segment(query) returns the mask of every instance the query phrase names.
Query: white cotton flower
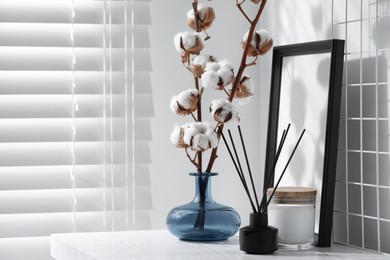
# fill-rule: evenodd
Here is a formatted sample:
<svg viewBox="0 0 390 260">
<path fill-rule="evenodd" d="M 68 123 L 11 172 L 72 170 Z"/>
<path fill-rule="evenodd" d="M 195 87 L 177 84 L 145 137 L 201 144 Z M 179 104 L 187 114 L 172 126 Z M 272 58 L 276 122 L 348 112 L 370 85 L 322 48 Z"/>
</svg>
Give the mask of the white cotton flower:
<svg viewBox="0 0 390 260">
<path fill-rule="evenodd" d="M 194 57 L 190 65 L 190 69 L 196 78 L 200 78 L 203 73 L 204 73 L 206 65 L 209 63 L 216 62 L 216 58 L 211 55 L 199 54 Z"/>
<path fill-rule="evenodd" d="M 200 52 L 203 48 L 203 39 L 199 33 L 193 32 L 183 32 L 176 34 L 174 38 L 174 44 L 176 48 L 177 52 L 178 52 L 182 55 L 196 54 Z"/>
<path fill-rule="evenodd" d="M 206 122 L 196 122 L 194 123 L 190 123 L 186 124 L 181 127 L 184 131 L 183 138 L 183 142 L 194 151 L 204 151 L 211 148 L 215 148 L 218 143 L 218 139 L 217 135 L 214 131 L 210 124 Z"/>
<path fill-rule="evenodd" d="M 184 148 L 186 146 L 183 140 L 183 129 L 179 126 L 175 126 L 172 132 L 171 131 L 170 139 L 173 145 L 174 145 L 179 148 Z"/>
<path fill-rule="evenodd" d="M 212 24 L 215 18 L 215 14 L 213 8 L 209 6 L 205 6 L 201 4 L 198 4 L 197 9 L 199 16 L 200 20 L 198 25 L 199 27 L 198 29 L 202 31 L 210 27 Z M 194 12 L 193 8 L 187 12 L 187 22 L 188 26 L 194 30 L 196 30 L 196 21 Z"/>
<path fill-rule="evenodd" d="M 217 61 L 216 60 L 214 56 L 210 55 L 202 54 L 198 54 L 200 55 L 197 55 L 193 58 L 192 63 L 193 64 L 202 66 L 204 69 L 206 66 L 206 64 L 213 62 Z"/>
<path fill-rule="evenodd" d="M 248 53 L 248 56 L 254 56 L 263 55 L 271 49 L 273 45 L 273 40 L 268 31 L 264 29 L 261 29 L 254 32 L 251 38 L 250 45 Z M 248 33 L 247 31 L 242 39 L 241 44 L 242 48 L 245 48 L 246 42 L 248 38 L 249 30 Z"/>
<path fill-rule="evenodd" d="M 217 72 L 221 80 L 223 85 L 225 86 L 229 84 L 233 81 L 234 77 L 234 74 L 232 70 L 224 68 L 222 68 L 217 71 L 219 72 Z"/>
<path fill-rule="evenodd" d="M 224 59 L 219 62 L 218 63 L 221 68 L 225 68 L 231 70 L 233 70 L 234 69 L 232 65 L 227 59 Z"/>
<path fill-rule="evenodd" d="M 189 89 L 184 91 L 183 91 L 176 96 L 172 97 L 170 104 L 170 109 L 174 112 L 179 115 L 186 115 L 190 114 L 196 110 L 199 101 L 198 96 L 198 91 L 195 89 Z"/>
<path fill-rule="evenodd" d="M 217 99 L 212 101 L 211 104 L 210 108 L 210 112 L 214 118 L 215 121 L 221 123 L 225 123 L 231 121 L 239 121 L 238 115 L 237 114 L 235 105 L 227 100 L 221 100 Z"/>
<path fill-rule="evenodd" d="M 193 136 L 194 136 L 200 133 L 199 132 L 196 126 L 197 123 L 189 123 L 182 126 L 183 130 L 184 128 L 183 140 L 186 145 L 191 146 Z"/>
<path fill-rule="evenodd" d="M 192 139 L 192 148 L 197 151 L 204 151 L 210 148 L 209 139 L 206 134 L 196 134 L 198 135 L 194 135 Z"/>
<path fill-rule="evenodd" d="M 205 71 L 214 71 L 216 72 L 221 68 L 218 62 L 209 62 L 211 63 L 207 63 L 205 67 Z"/>
<path fill-rule="evenodd" d="M 241 79 L 239 85 L 238 85 L 234 95 L 234 97 L 239 103 L 241 105 L 245 104 L 249 102 L 254 93 L 254 82 L 248 74 L 245 74 Z M 229 90 L 230 92 L 232 91 L 230 90 Z"/>
<path fill-rule="evenodd" d="M 214 148 L 218 146 L 218 136 L 216 132 L 211 128 L 211 131 L 208 131 L 207 135 L 209 139 L 210 148 Z"/>
<path fill-rule="evenodd" d="M 234 80 L 234 76 L 233 67 L 227 60 L 224 60 L 220 62 L 211 62 L 206 64 L 205 71 L 201 78 L 202 85 L 206 88 L 214 88 L 220 90 L 222 90 L 225 86 L 229 84 Z M 218 80 L 217 81 L 216 76 L 218 76 Z"/>
<path fill-rule="evenodd" d="M 204 88 L 214 88 L 219 89 L 219 88 L 218 84 L 220 79 L 218 73 L 214 71 L 210 70 L 212 71 L 207 71 L 202 74 L 201 79 L 201 83 Z"/>
</svg>

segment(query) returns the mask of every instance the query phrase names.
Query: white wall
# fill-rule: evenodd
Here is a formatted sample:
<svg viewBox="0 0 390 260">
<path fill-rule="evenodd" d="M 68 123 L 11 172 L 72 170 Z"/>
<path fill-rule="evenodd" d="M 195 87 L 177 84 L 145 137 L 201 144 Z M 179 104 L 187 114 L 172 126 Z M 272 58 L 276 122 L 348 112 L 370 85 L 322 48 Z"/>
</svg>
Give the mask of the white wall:
<svg viewBox="0 0 390 260">
<path fill-rule="evenodd" d="M 155 0 L 151 4 L 152 19 L 151 36 L 153 73 L 152 77 L 155 117 L 152 121 L 153 141 L 151 145 L 152 156 L 151 177 L 153 206 L 152 215 L 152 229 L 165 228 L 165 218 L 170 209 L 175 206 L 189 202 L 194 194 L 194 179 L 187 174 L 196 170 L 186 157 L 184 151 L 176 148 L 170 143 L 169 136 L 174 125 L 184 123 L 192 119 L 179 117 L 170 111 L 169 106 L 170 98 L 183 90 L 193 87 L 193 77 L 181 64 L 180 58 L 173 45 L 173 38 L 176 33 L 189 30 L 185 21 L 187 12 L 191 7 L 191 1 L 176 0 L 166 1 Z M 216 19 L 212 28 L 208 31 L 211 36 L 203 53 L 209 53 L 220 59 L 226 58 L 233 63 L 237 71 L 242 51 L 240 45 L 240 40 L 249 27 L 247 23 L 236 7 L 233 1 L 213 1 L 209 3 L 213 6 L 216 13 Z M 260 69 L 258 65 L 248 70 L 256 83 L 256 93 L 250 104 L 240 109 L 241 125 L 246 140 L 253 173 L 257 176 L 257 183 L 260 191 L 262 187 L 263 170 L 262 165 L 264 158 L 262 150 L 266 148 L 260 144 L 260 140 L 266 126 L 261 120 L 260 89 L 269 86 L 258 84 L 260 80 Z M 222 142 L 219 151 L 219 156 L 212 171 L 219 172 L 219 176 L 213 178 L 213 196 L 216 201 L 233 207 L 238 210 L 244 224 L 248 222 L 250 206 L 224 145 Z M 210 91 L 205 94 L 206 99 L 222 97 L 220 92 Z M 207 112 L 209 103 L 205 102 L 203 107 L 205 117 L 211 120 Z M 252 15 L 255 9 L 249 1 Z"/>
</svg>

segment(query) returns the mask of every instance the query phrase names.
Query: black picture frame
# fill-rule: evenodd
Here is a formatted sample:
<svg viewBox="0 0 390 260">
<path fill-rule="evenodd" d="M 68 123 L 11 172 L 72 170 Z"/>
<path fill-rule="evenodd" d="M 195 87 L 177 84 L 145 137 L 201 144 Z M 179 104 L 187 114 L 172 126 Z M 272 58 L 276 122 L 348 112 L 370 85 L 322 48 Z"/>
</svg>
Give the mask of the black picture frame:
<svg viewBox="0 0 390 260">
<path fill-rule="evenodd" d="M 265 166 L 265 175 L 264 180 L 272 179 L 271 184 L 268 186 L 273 187 L 274 182 L 273 177 L 274 175 L 272 163 L 276 152 L 278 133 L 278 126 L 280 103 L 283 58 L 291 56 L 311 54 L 330 53 L 329 88 L 326 121 L 325 146 L 323 166 L 321 202 L 317 207 L 320 207 L 320 216 L 318 222 L 318 234 L 316 234 L 315 242 L 317 247 L 329 247 L 331 244 L 335 182 L 339 128 L 343 70 L 344 62 L 344 40 L 328 40 L 273 47 L 272 72 L 270 98 L 268 123 L 267 142 Z M 268 189 L 266 181 L 264 182 L 264 189 Z"/>
</svg>

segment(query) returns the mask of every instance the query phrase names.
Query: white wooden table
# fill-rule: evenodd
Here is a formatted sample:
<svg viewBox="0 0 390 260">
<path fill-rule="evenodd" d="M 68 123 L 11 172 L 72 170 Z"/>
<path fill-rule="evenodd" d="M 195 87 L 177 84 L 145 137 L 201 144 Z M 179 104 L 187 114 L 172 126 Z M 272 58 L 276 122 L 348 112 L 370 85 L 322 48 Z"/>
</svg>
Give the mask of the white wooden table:
<svg viewBox="0 0 390 260">
<path fill-rule="evenodd" d="M 246 260 L 249 259 L 299 259 L 304 258 L 312 260 L 319 259 L 378 259 L 390 259 L 390 256 L 383 255 L 334 244 L 331 248 L 314 248 L 308 251 L 284 251 L 278 250 L 272 255 L 249 255 L 239 250 L 239 245 L 238 236 L 235 236 L 226 241 L 221 242 L 205 243 L 185 242 L 179 240 L 164 230 L 152 231 L 105 232 L 97 233 L 81 233 L 55 234 L 51 235 L 51 256 L 58 260 L 128 260 L 132 259 L 147 260 L 155 259 L 178 260 L 192 260 L 199 259 L 206 260 L 210 259 L 215 260 L 238 259 Z"/>
</svg>

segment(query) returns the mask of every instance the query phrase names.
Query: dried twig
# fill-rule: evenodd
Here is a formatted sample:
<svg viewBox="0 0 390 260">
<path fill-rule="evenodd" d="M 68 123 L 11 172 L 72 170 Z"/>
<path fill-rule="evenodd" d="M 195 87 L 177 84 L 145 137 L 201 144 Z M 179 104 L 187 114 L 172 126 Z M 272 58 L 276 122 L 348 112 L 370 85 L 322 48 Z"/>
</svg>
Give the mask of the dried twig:
<svg viewBox="0 0 390 260">
<path fill-rule="evenodd" d="M 247 61 L 247 56 L 249 49 L 252 36 L 255 30 L 257 24 L 264 9 L 267 0 L 263 0 L 255 17 L 253 21 L 250 22 L 250 26 L 248 34 L 248 37 L 243 51 L 241 60 L 239 68 L 235 79 L 233 85 L 229 98 L 230 103 L 234 98 L 235 94 L 237 90 L 242 77 L 243 73 L 247 66 L 246 59 Z M 210 172 L 217 157 L 217 154 L 218 146 L 212 150 L 207 168 L 206 167 L 206 172 Z M 217 134 L 218 136 L 219 141 L 223 130 L 223 125 L 221 125 L 218 130 Z M 245 0 L 244 0 L 239 4 L 241 4 L 245 2 Z"/>
</svg>

